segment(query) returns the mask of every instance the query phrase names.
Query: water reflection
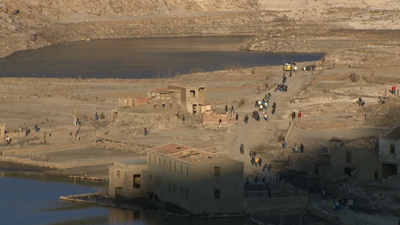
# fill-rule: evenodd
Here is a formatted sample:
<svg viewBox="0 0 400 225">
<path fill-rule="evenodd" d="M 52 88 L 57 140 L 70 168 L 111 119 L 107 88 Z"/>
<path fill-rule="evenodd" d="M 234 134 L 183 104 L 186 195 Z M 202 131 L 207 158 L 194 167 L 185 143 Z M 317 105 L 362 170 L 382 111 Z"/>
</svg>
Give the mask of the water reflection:
<svg viewBox="0 0 400 225">
<path fill-rule="evenodd" d="M 162 214 L 127 210 L 100 206 L 92 204 L 78 203 L 58 200 L 60 196 L 83 194 L 96 192 L 96 187 L 106 184 L 103 183 L 77 180 L 76 181 L 63 177 L 56 177 L 46 176 L 42 174 L 27 172 L 8 172 L 0 171 L 0 214 L 1 224 L 16 224 L 21 225 L 30 224 L 77 225 L 83 225 L 94 224 L 98 225 L 115 224 L 136 224 L 157 225 L 161 224 L 165 225 L 188 224 L 198 225 L 203 224 L 212 225 L 223 224 L 238 225 L 251 224 L 248 218 L 231 218 L 209 219 L 190 219 L 186 217 L 179 217 L 167 216 Z"/>
</svg>

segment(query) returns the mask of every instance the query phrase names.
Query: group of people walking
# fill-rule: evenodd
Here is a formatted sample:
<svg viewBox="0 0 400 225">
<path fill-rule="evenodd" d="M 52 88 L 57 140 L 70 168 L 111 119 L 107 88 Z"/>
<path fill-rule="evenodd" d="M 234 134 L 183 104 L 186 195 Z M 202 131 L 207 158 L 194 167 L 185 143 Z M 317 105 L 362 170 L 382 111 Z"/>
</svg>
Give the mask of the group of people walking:
<svg viewBox="0 0 400 225">
<path fill-rule="evenodd" d="M 261 157 L 257 158 L 257 154 L 256 151 L 251 150 L 249 153 L 249 154 L 251 158 L 251 162 L 252 166 L 257 166 L 255 167 L 259 166 L 261 167 L 263 159 Z"/>
<path fill-rule="evenodd" d="M 347 200 L 346 197 L 341 197 L 343 198 L 338 198 L 334 199 L 333 203 L 335 211 L 338 212 L 340 209 L 341 213 L 346 207 L 347 204 L 348 206 L 350 211 L 357 212 L 358 210 L 358 203 L 356 199 L 352 199 Z"/>
</svg>

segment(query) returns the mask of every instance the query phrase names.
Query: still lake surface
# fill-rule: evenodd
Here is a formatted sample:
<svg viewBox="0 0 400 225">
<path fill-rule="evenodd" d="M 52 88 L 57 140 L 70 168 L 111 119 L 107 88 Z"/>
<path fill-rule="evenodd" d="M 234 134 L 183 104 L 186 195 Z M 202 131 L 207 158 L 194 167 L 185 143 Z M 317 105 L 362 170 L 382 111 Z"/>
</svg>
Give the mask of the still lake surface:
<svg viewBox="0 0 400 225">
<path fill-rule="evenodd" d="M 184 219 L 168 216 L 168 220 L 164 220 L 162 214 L 143 212 L 136 212 L 129 210 L 125 210 L 94 205 L 59 200 L 59 196 L 64 196 L 91 193 L 95 193 L 98 187 L 107 187 L 107 183 L 92 182 L 88 182 L 60 177 L 45 176 L 37 173 L 21 172 L 3 172 L 0 172 L 0 224 L 9 225 L 112 225 L 128 225 L 132 224 L 139 225 L 174 225 L 178 224 L 187 225 L 218 225 L 222 224 L 237 225 L 251 225 L 249 218 L 242 218 L 200 219 Z"/>
<path fill-rule="evenodd" d="M 293 60 L 298 62 L 320 60 L 324 54 L 300 54 L 264 53 L 238 50 L 238 45 L 246 41 L 250 37 L 238 36 L 232 37 L 198 37 L 130 39 L 84 41 L 46 47 L 40 49 L 17 52 L 8 57 L 0 59 L 0 77 L 32 77 L 79 78 L 79 74 L 83 78 L 152 78 L 173 76 L 179 73 L 183 74 L 195 70 L 212 71 L 225 69 L 239 66 L 244 68 L 271 65 L 282 65 L 286 62 Z"/>
</svg>

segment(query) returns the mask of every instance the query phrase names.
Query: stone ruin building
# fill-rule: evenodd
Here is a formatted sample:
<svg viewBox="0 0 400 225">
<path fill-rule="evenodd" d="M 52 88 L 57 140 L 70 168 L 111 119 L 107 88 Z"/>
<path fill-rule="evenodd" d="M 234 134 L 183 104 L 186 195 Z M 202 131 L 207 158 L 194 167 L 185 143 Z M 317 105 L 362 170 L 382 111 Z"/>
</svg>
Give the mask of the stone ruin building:
<svg viewBox="0 0 400 225">
<path fill-rule="evenodd" d="M 400 165 L 400 154 L 397 154 L 398 149 L 400 149 L 400 127 L 394 127 L 392 130 L 378 138 L 374 136 L 358 138 L 351 140 L 340 138 L 332 138 L 329 142 L 328 153 L 332 170 L 336 172 L 341 172 L 353 177 L 354 179 L 361 180 L 372 180 L 385 179 L 391 176 L 400 174 L 399 173 L 398 169 Z"/>
<path fill-rule="evenodd" d="M 396 154 L 400 149 L 400 127 L 398 126 L 393 129 L 379 138 L 379 160 L 378 177 L 382 179 L 386 179 L 387 177 L 395 175 L 399 175 L 400 158 L 400 154 Z"/>
<path fill-rule="evenodd" d="M 378 160 L 378 137 L 372 136 L 368 137 L 364 137 L 351 140 L 342 138 L 338 138 L 334 137 L 329 141 L 328 152 L 330 159 L 330 163 L 331 167 L 334 172 L 339 172 L 347 174 L 347 175 L 359 180 L 374 180 L 378 178 L 378 169 L 379 165 Z"/>
<path fill-rule="evenodd" d="M 192 86 L 168 86 L 168 88 L 159 87 L 148 91 L 147 97 L 119 97 L 119 105 L 120 111 L 127 112 L 151 114 L 178 114 L 182 116 L 187 115 L 197 115 L 201 114 L 206 103 L 206 86 L 200 86 L 196 87 Z"/>
<path fill-rule="evenodd" d="M 173 204 L 185 209 L 195 214 L 208 213 L 220 213 L 243 212 L 243 197 L 244 187 L 243 183 L 244 171 L 244 163 L 227 157 L 222 155 L 205 152 L 191 147 L 172 143 L 171 143 L 147 150 L 147 158 L 140 158 L 126 159 L 114 161 L 114 165 L 109 167 L 109 194 L 113 197 L 119 195 L 130 198 L 146 197 L 164 204 Z"/>
</svg>

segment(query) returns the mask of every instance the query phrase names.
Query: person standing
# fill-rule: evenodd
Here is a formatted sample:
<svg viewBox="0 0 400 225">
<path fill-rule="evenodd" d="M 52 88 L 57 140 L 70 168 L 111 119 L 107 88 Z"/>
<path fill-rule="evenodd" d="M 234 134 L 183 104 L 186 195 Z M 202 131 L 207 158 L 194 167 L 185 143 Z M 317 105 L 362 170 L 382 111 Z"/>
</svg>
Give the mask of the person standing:
<svg viewBox="0 0 400 225">
<path fill-rule="evenodd" d="M 248 116 L 246 115 L 244 119 L 245 124 L 249 123 L 248 122 Z"/>
<path fill-rule="evenodd" d="M 340 203 L 338 199 L 335 199 L 334 202 L 334 206 L 336 213 L 339 209 L 340 205 Z"/>
<path fill-rule="evenodd" d="M 238 113 L 236 113 L 236 124 L 238 121 L 238 117 L 239 119 Z"/>
<path fill-rule="evenodd" d="M 144 129 L 144 136 L 147 137 L 148 133 L 146 126 Z"/>
<path fill-rule="evenodd" d="M 348 202 L 350 212 L 351 210 L 352 212 L 353 203 L 353 199 L 350 199 Z"/>
<path fill-rule="evenodd" d="M 297 144 L 295 144 L 294 148 L 293 146 L 293 151 L 294 153 L 298 153 L 298 151 Z"/>
<path fill-rule="evenodd" d="M 358 211 L 358 203 L 357 199 L 354 199 L 353 202 L 353 209 L 355 213 Z"/>
<path fill-rule="evenodd" d="M 246 185 L 249 186 L 249 177 L 247 177 L 246 181 Z"/>
<path fill-rule="evenodd" d="M 339 200 L 339 204 L 341 212 L 343 212 L 344 206 L 344 198 L 340 198 Z"/>
<path fill-rule="evenodd" d="M 253 150 L 250 150 L 249 154 L 251 158 L 253 155 Z"/>
<path fill-rule="evenodd" d="M 259 159 L 255 157 L 255 166 L 257 167 Z"/>
<path fill-rule="evenodd" d="M 219 128 L 221 128 L 222 120 L 223 119 L 219 119 Z"/>
<path fill-rule="evenodd" d="M 262 182 L 263 187 L 265 188 L 266 187 L 265 182 L 265 177 L 264 175 Z"/>
<path fill-rule="evenodd" d="M 244 147 L 243 142 L 240 147 L 240 153 L 243 154 L 244 154 Z"/>
<path fill-rule="evenodd" d="M 285 150 L 287 145 L 286 141 L 284 140 L 286 139 L 283 139 L 283 143 L 282 144 L 283 150 Z"/>
<path fill-rule="evenodd" d="M 232 104 L 231 109 L 231 113 L 233 116 L 234 112 L 234 106 Z"/>
<path fill-rule="evenodd" d="M 292 114 L 292 119 L 294 120 L 296 116 L 296 113 L 294 111 Z"/>
<path fill-rule="evenodd" d="M 322 189 L 322 201 L 325 201 L 325 194 L 326 194 L 324 189 Z"/>
<path fill-rule="evenodd" d="M 300 152 L 303 153 L 304 153 L 304 145 L 302 143 L 300 146 Z"/>
<path fill-rule="evenodd" d="M 299 120 L 302 116 L 301 111 L 299 111 L 298 116 Z"/>
<path fill-rule="evenodd" d="M 264 168 L 263 166 L 263 170 L 266 174 L 268 171 L 268 166 L 265 162 Z"/>
<path fill-rule="evenodd" d="M 262 158 L 260 157 L 258 161 L 260 168 L 262 165 Z"/>
<path fill-rule="evenodd" d="M 7 136 L 6 140 L 6 144 L 9 145 L 11 141 L 11 138 Z"/>
<path fill-rule="evenodd" d="M 95 120 L 97 121 L 99 118 L 97 111 L 95 114 Z"/>
<path fill-rule="evenodd" d="M 268 118 L 269 120 L 268 115 L 267 113 L 266 113 L 265 112 L 264 117 L 265 121 L 268 122 Z"/>
<path fill-rule="evenodd" d="M 228 106 L 226 104 L 225 108 L 225 112 L 228 116 Z"/>
<path fill-rule="evenodd" d="M 182 124 L 185 124 L 185 117 L 183 115 L 182 120 Z"/>
<path fill-rule="evenodd" d="M 257 184 L 258 180 L 259 180 L 257 176 L 256 176 L 254 180 L 255 182 L 255 186 L 257 189 Z"/>
</svg>

